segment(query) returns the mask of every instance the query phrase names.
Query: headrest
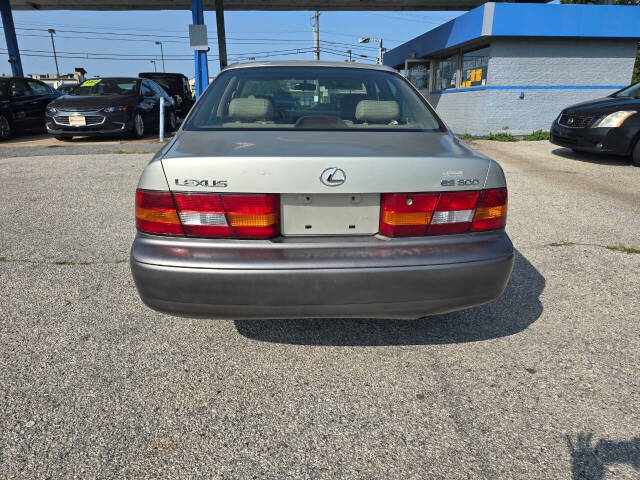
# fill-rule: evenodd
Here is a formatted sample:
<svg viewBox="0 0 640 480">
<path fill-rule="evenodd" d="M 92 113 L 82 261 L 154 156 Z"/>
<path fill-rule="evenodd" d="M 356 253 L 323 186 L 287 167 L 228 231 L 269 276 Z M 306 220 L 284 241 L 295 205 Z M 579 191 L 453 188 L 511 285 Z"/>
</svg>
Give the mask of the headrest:
<svg viewBox="0 0 640 480">
<path fill-rule="evenodd" d="M 234 98 L 229 105 L 229 117 L 234 120 L 239 121 L 271 120 L 274 115 L 274 110 L 272 102 L 268 99 L 256 98 Z"/>
<path fill-rule="evenodd" d="M 356 105 L 355 117 L 357 121 L 379 123 L 386 123 L 399 118 L 400 111 L 398 103 L 392 100 L 388 101 L 362 100 Z"/>
</svg>

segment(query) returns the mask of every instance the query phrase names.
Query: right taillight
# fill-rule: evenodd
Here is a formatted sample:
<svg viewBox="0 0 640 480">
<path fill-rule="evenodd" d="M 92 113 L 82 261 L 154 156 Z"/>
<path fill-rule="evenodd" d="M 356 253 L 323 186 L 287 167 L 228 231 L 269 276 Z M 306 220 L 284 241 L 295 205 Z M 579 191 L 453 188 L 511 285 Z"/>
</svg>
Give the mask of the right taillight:
<svg viewBox="0 0 640 480">
<path fill-rule="evenodd" d="M 197 193 L 178 193 L 137 190 L 136 221 L 139 232 L 172 235 L 184 235 L 192 237 L 260 239 L 272 238 L 280 233 L 279 211 L 279 196 L 272 194 L 219 194 Z M 149 208 L 152 203 L 155 209 Z"/>
<path fill-rule="evenodd" d="M 471 231 L 478 231 L 502 228 L 506 225 L 507 211 L 507 188 L 499 188 L 497 189 L 490 189 L 481 191 L 476 210 L 471 227 Z"/>
<path fill-rule="evenodd" d="M 507 188 L 501 188 L 478 191 L 448 192 L 434 193 L 381 194 L 380 233 L 393 237 L 461 233 L 496 229 L 504 227 L 506 223 L 507 201 Z"/>
</svg>

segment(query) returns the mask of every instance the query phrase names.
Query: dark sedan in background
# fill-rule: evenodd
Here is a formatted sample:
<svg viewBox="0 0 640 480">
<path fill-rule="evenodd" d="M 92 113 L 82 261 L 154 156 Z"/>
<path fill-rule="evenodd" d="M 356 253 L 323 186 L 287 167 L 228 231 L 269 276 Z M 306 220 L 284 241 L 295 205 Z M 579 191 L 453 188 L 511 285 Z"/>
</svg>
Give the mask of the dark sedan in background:
<svg viewBox="0 0 640 480">
<path fill-rule="evenodd" d="M 640 82 L 639 82 L 606 97 L 570 106 L 563 110 L 552 125 L 550 141 L 557 145 L 569 148 L 577 152 L 586 152 L 625 156 L 631 156 L 634 165 L 640 166 Z"/>
<path fill-rule="evenodd" d="M 28 130 L 42 131 L 45 123 L 45 107 L 53 100 L 60 96 L 59 92 L 42 82 L 29 78 L 11 77 L 9 78 L 0 78 L 0 140 L 8 139 L 17 132 L 30 131 Z"/>
<path fill-rule="evenodd" d="M 61 97 L 47 106 L 46 113 L 46 130 L 60 140 L 70 139 L 74 136 L 113 135 L 128 135 L 138 138 L 143 137 L 146 131 L 157 129 L 159 125 L 160 111 L 160 99 L 165 98 L 165 126 L 168 131 L 176 130 L 177 122 L 174 107 L 174 100 L 155 82 L 146 79 L 124 78 L 99 78 L 86 80 L 67 95 Z"/>
<path fill-rule="evenodd" d="M 179 117 L 184 118 L 187 114 L 193 105 L 194 101 L 188 78 L 184 75 L 180 73 L 150 72 L 139 73 L 139 78 L 147 78 L 156 82 L 165 89 L 170 96 L 174 99 L 176 112 Z"/>
</svg>

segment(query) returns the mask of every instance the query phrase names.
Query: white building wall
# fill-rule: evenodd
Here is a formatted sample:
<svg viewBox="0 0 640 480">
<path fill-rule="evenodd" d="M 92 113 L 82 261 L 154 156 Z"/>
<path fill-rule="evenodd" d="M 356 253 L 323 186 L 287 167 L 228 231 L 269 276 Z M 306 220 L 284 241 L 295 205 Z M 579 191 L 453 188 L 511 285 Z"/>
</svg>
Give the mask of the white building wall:
<svg viewBox="0 0 640 480">
<path fill-rule="evenodd" d="M 475 135 L 479 135 L 485 130 L 486 116 L 486 91 L 474 91 L 450 93 L 438 94 L 430 94 L 423 90 L 423 94 L 452 131 L 459 134 L 467 133 Z"/>
<path fill-rule="evenodd" d="M 565 87 L 570 86 L 619 85 L 623 86 L 630 83 L 637 49 L 637 41 L 633 39 L 581 39 L 559 38 L 554 39 L 536 38 L 492 38 L 490 47 L 488 71 L 488 87 L 520 86 L 525 87 L 545 86 Z M 475 91 L 425 95 L 455 133 L 485 134 L 492 132 L 507 131 L 516 135 L 526 134 L 538 129 L 548 130 L 554 119 L 565 106 L 609 95 L 614 89 L 583 89 L 579 88 L 545 89 L 522 88 L 518 89 L 491 89 Z M 520 98 L 522 92 L 525 98 Z"/>
</svg>

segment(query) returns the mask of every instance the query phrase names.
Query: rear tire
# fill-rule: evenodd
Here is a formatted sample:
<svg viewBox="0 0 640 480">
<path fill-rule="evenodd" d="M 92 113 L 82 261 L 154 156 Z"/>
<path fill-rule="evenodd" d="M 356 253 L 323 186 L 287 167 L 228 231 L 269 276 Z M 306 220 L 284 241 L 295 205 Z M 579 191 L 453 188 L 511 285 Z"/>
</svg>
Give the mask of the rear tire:
<svg viewBox="0 0 640 480">
<path fill-rule="evenodd" d="M 631 157 L 633 165 L 640 167 L 640 140 L 638 140 L 632 152 L 632 157 Z"/>
<path fill-rule="evenodd" d="M 11 125 L 9 121 L 4 115 L 0 115 L 0 141 L 4 140 L 8 140 L 11 136 L 12 132 Z"/>
<path fill-rule="evenodd" d="M 139 139 L 143 137 L 145 132 L 144 120 L 143 119 L 139 112 L 136 112 L 133 117 L 132 136 L 134 138 Z"/>
</svg>

